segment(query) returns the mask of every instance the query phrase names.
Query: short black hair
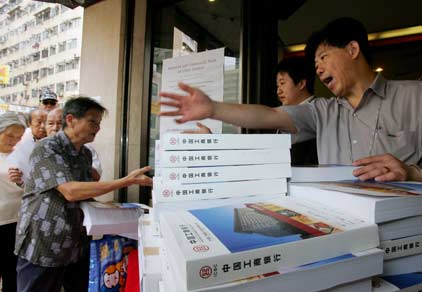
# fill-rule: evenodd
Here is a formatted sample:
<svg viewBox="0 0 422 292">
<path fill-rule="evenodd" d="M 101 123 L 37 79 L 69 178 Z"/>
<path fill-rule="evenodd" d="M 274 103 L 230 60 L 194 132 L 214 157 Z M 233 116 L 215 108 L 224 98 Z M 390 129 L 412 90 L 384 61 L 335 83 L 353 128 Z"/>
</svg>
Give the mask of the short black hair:
<svg viewBox="0 0 422 292">
<path fill-rule="evenodd" d="M 280 61 L 277 66 L 277 73 L 287 73 L 293 81 L 296 86 L 301 80 L 306 80 L 306 88 L 310 94 L 314 94 L 314 88 L 315 74 L 312 67 L 302 58 L 291 58 L 293 59 L 288 59 Z"/>
<path fill-rule="evenodd" d="M 330 22 L 320 30 L 313 33 L 308 40 L 305 51 L 307 62 L 314 68 L 315 53 L 319 45 L 324 44 L 340 48 L 344 48 L 352 41 L 358 42 L 361 51 L 364 57 L 369 64 L 371 60 L 367 31 L 364 25 L 359 21 L 353 18 L 347 17 L 341 17 Z"/>
<path fill-rule="evenodd" d="M 62 121 L 63 129 L 65 129 L 67 125 L 66 122 L 66 115 L 71 114 L 77 118 L 83 118 L 89 110 L 93 109 L 98 111 L 103 114 L 107 113 L 107 109 L 93 99 L 88 97 L 83 96 L 79 96 L 68 100 L 65 104 L 63 108 Z"/>
</svg>

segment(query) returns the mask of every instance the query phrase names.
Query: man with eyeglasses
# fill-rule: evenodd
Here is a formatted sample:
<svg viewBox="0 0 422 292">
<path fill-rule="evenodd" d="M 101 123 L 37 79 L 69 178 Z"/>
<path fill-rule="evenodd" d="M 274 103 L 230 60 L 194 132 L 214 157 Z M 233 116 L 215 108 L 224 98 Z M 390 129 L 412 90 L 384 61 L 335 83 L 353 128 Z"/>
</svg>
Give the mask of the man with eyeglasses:
<svg viewBox="0 0 422 292">
<path fill-rule="evenodd" d="M 50 111 L 54 109 L 58 106 L 58 100 L 57 96 L 54 92 L 47 88 L 42 90 L 40 95 L 39 98 L 40 105 L 39 103 L 39 108 L 46 111 Z"/>
</svg>

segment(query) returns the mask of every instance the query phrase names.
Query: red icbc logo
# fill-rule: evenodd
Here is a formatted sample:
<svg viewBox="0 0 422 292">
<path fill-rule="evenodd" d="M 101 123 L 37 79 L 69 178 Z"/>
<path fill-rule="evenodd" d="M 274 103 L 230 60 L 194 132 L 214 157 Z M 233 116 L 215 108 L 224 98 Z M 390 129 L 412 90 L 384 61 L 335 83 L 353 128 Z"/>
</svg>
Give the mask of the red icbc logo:
<svg viewBox="0 0 422 292">
<path fill-rule="evenodd" d="M 169 180 L 173 180 L 177 179 L 177 174 L 175 173 L 170 173 L 169 178 L 171 179 Z"/>
<path fill-rule="evenodd" d="M 177 157 L 173 155 L 171 156 L 170 157 L 170 161 L 171 163 L 175 163 L 177 161 Z"/>
<path fill-rule="evenodd" d="M 209 247 L 205 245 L 197 245 L 199 246 L 194 246 L 193 249 L 195 252 L 205 252 L 209 250 Z"/>
<path fill-rule="evenodd" d="M 173 137 L 172 138 L 171 137 L 169 141 L 171 145 L 175 145 L 177 143 L 177 139 Z"/>
<path fill-rule="evenodd" d="M 212 274 L 212 268 L 209 266 L 204 266 L 200 269 L 199 273 L 200 277 L 204 279 L 205 279 L 209 278 Z"/>
<path fill-rule="evenodd" d="M 170 191 L 168 190 L 164 190 L 162 194 L 163 194 L 164 197 L 169 197 L 170 195 Z"/>
</svg>

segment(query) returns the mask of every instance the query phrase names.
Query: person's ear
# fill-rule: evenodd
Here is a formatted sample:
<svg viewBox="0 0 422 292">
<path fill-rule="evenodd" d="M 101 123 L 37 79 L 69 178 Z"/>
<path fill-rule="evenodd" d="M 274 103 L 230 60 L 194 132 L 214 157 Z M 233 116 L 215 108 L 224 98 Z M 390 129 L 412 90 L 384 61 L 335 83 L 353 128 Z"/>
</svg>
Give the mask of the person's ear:
<svg viewBox="0 0 422 292">
<path fill-rule="evenodd" d="M 66 125 L 67 127 L 72 128 L 73 126 L 73 125 L 75 118 L 72 114 L 67 114 L 65 117 Z"/>
<path fill-rule="evenodd" d="M 356 59 L 359 56 L 360 52 L 360 46 L 358 42 L 356 41 L 350 41 L 346 48 L 347 50 L 352 59 Z"/>
<path fill-rule="evenodd" d="M 306 86 L 306 81 L 307 80 L 303 79 L 299 81 L 297 85 L 299 86 L 297 87 L 301 90 L 304 90 Z"/>
</svg>

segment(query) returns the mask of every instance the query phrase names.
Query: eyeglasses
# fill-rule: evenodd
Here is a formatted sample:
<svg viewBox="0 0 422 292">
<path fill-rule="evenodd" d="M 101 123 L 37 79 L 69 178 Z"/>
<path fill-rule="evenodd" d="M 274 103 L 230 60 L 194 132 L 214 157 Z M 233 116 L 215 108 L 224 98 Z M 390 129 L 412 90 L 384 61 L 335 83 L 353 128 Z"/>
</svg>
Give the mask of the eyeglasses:
<svg viewBox="0 0 422 292">
<path fill-rule="evenodd" d="M 57 101 L 53 100 L 43 100 L 42 103 L 44 105 L 50 105 L 55 106 L 57 103 Z"/>
</svg>

